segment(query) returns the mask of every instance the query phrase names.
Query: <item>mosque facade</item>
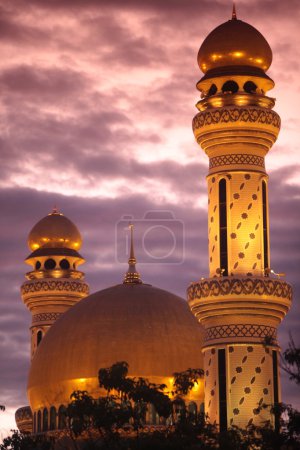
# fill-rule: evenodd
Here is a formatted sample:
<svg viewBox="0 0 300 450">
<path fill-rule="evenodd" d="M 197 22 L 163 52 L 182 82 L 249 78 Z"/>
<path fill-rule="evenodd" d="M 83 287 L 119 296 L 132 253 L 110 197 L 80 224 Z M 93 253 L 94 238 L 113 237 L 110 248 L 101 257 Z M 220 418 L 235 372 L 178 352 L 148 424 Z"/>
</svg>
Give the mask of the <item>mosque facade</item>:
<svg viewBox="0 0 300 450">
<path fill-rule="evenodd" d="M 137 271 L 133 246 L 129 260 L 129 267 L 122 283 L 91 295 L 83 274 L 77 267 L 85 261 L 80 254 L 81 236 L 75 225 L 56 210 L 37 223 L 29 234 L 28 244 L 31 252 L 26 261 L 31 268 L 21 289 L 23 301 L 31 313 L 31 367 L 28 382 L 29 407 L 21 408 L 16 413 L 17 424 L 21 430 L 37 432 L 60 429 L 65 426 L 64 411 L 74 389 L 86 390 L 93 395 L 100 395 L 97 376 L 99 368 L 109 366 L 118 361 L 128 361 L 131 376 L 147 377 L 152 382 L 170 385 L 173 373 L 191 368 L 204 368 L 204 380 L 194 389 L 186 400 L 193 411 L 200 411 L 202 403 L 211 422 L 216 422 L 222 430 L 234 425 L 242 427 L 269 421 L 274 427 L 278 426 L 269 408 L 260 407 L 280 402 L 280 383 L 278 367 L 279 347 L 277 340 L 277 328 L 291 306 L 292 288 L 271 269 L 270 254 L 268 198 L 268 177 L 265 167 L 265 157 L 277 138 L 280 128 L 280 118 L 273 108 L 276 101 L 265 94 L 274 87 L 274 82 L 266 73 L 272 61 L 272 51 L 264 37 L 252 26 L 238 19 L 234 9 L 232 18 L 212 31 L 203 42 L 198 54 L 198 64 L 204 75 L 197 84 L 202 99 L 196 105 L 199 111 L 192 122 L 196 141 L 209 157 L 208 199 L 209 277 L 199 279 L 188 287 L 188 302 L 170 293 L 144 283 Z M 147 420 L 151 424 L 158 424 L 155 412 L 150 407 Z"/>
</svg>

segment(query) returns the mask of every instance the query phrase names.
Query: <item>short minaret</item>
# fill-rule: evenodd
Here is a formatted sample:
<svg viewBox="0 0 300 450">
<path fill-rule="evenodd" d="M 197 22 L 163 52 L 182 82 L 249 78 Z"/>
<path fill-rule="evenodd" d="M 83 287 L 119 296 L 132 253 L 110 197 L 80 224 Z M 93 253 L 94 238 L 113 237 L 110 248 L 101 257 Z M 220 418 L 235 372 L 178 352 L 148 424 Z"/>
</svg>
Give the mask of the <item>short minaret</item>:
<svg viewBox="0 0 300 450">
<path fill-rule="evenodd" d="M 276 140 L 280 127 L 280 118 L 272 109 L 276 101 L 264 94 L 275 85 L 266 73 L 272 61 L 272 53 L 268 43 L 260 33 L 250 25 L 238 19 L 234 8 L 231 19 L 213 30 L 204 41 L 199 51 L 198 62 L 204 75 L 197 85 L 202 99 L 196 104 L 199 111 L 193 121 L 193 129 L 197 141 L 209 158 L 208 197 L 209 278 L 192 283 L 188 289 L 188 300 L 192 311 L 205 329 L 205 343 L 203 347 L 205 376 L 205 410 L 211 422 L 217 422 L 223 430 L 233 425 L 244 427 L 251 423 L 260 424 L 268 419 L 276 428 L 278 424 L 268 409 L 261 409 L 262 404 L 271 405 L 280 401 L 280 388 L 278 368 L 278 355 L 279 349 L 276 336 L 278 326 L 290 308 L 292 297 L 291 287 L 271 270 L 270 258 L 268 195 L 268 176 L 265 169 L 265 156 Z"/>
<path fill-rule="evenodd" d="M 88 285 L 84 282 L 84 274 L 76 268 L 85 261 L 78 252 L 82 242 L 81 236 L 75 225 L 55 208 L 50 214 L 39 221 L 33 228 L 29 234 L 28 245 L 32 253 L 26 258 L 25 262 L 32 266 L 32 271 L 26 274 L 27 281 L 22 284 L 21 293 L 23 301 L 32 314 L 31 337 L 31 357 L 33 357 L 40 342 L 45 334 L 56 320 L 73 305 L 88 295 L 89 291 Z"/>
</svg>

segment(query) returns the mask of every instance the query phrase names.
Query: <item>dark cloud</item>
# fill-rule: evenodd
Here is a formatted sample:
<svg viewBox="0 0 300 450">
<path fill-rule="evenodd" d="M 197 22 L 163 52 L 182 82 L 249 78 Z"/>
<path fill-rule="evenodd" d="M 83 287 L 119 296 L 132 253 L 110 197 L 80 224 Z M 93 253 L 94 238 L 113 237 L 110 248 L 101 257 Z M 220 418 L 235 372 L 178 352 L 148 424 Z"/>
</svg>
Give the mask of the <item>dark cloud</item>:
<svg viewBox="0 0 300 450">
<path fill-rule="evenodd" d="M 62 96 L 64 99 L 73 94 L 77 94 L 88 86 L 88 81 L 83 74 L 65 68 L 55 69 L 56 68 L 45 69 L 40 67 L 21 65 L 22 66 L 12 67 L 3 71 L 0 75 L 0 85 L 3 96 L 4 91 L 8 95 L 23 95 L 29 101 L 35 102 L 38 101 L 45 101 L 49 102 L 49 99 L 54 98 L 61 100 Z"/>
</svg>

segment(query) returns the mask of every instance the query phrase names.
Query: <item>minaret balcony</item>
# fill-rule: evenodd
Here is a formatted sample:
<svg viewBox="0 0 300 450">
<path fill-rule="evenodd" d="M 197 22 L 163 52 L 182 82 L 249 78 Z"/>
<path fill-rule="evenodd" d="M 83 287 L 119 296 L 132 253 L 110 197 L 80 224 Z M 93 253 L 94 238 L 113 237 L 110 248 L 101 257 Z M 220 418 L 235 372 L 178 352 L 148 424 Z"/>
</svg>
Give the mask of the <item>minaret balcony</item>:
<svg viewBox="0 0 300 450">
<path fill-rule="evenodd" d="M 231 337 L 242 337 L 245 332 L 245 338 L 253 337 L 255 339 L 274 335 L 277 327 L 290 309 L 292 298 L 292 287 L 285 281 L 278 278 L 264 277 L 230 277 L 204 278 L 197 282 L 192 282 L 187 291 L 189 304 L 193 313 L 206 330 L 206 341 L 216 336 L 216 339 Z"/>
<path fill-rule="evenodd" d="M 280 129 L 280 118 L 278 114 L 270 109 L 257 106 L 238 106 L 231 106 L 209 109 L 198 113 L 193 120 L 193 129 L 196 140 L 210 158 L 222 155 L 227 152 L 232 153 L 250 153 L 261 157 L 265 156 L 276 140 Z"/>
<path fill-rule="evenodd" d="M 63 301 L 65 304 L 68 300 L 72 306 L 74 302 L 74 297 L 85 298 L 89 293 L 89 286 L 84 281 L 67 278 L 52 279 L 47 279 L 35 279 L 23 283 L 21 287 L 21 292 L 22 298 L 25 303 L 31 303 L 31 302 L 44 304 L 50 297 L 59 299 L 59 297 L 63 297 Z"/>
</svg>

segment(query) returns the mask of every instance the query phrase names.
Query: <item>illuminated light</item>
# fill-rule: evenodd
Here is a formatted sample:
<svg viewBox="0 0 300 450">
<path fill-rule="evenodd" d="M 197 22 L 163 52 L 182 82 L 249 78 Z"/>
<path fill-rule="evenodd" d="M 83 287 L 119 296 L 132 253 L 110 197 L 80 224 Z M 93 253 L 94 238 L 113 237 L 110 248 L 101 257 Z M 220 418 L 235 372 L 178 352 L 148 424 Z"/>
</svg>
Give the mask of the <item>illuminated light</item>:
<svg viewBox="0 0 300 450">
<path fill-rule="evenodd" d="M 87 379 L 85 378 L 79 378 L 77 381 L 80 383 L 85 383 Z"/>
<path fill-rule="evenodd" d="M 239 58 L 240 58 L 244 56 L 244 52 L 236 51 L 237 52 L 233 52 L 233 56 Z"/>
<path fill-rule="evenodd" d="M 259 63 L 259 64 L 263 63 L 263 60 L 261 58 L 257 58 L 256 60 L 255 58 L 255 62 Z"/>
<path fill-rule="evenodd" d="M 32 249 L 35 250 L 39 248 L 40 248 L 39 244 L 35 243 L 33 244 L 32 245 Z"/>
<path fill-rule="evenodd" d="M 200 388 L 200 387 L 199 383 L 194 383 L 194 385 L 192 389 L 193 392 L 197 392 Z"/>
<path fill-rule="evenodd" d="M 223 55 L 219 54 L 212 54 L 211 57 L 212 61 L 214 61 L 214 62 L 218 60 L 223 58 Z"/>
</svg>

